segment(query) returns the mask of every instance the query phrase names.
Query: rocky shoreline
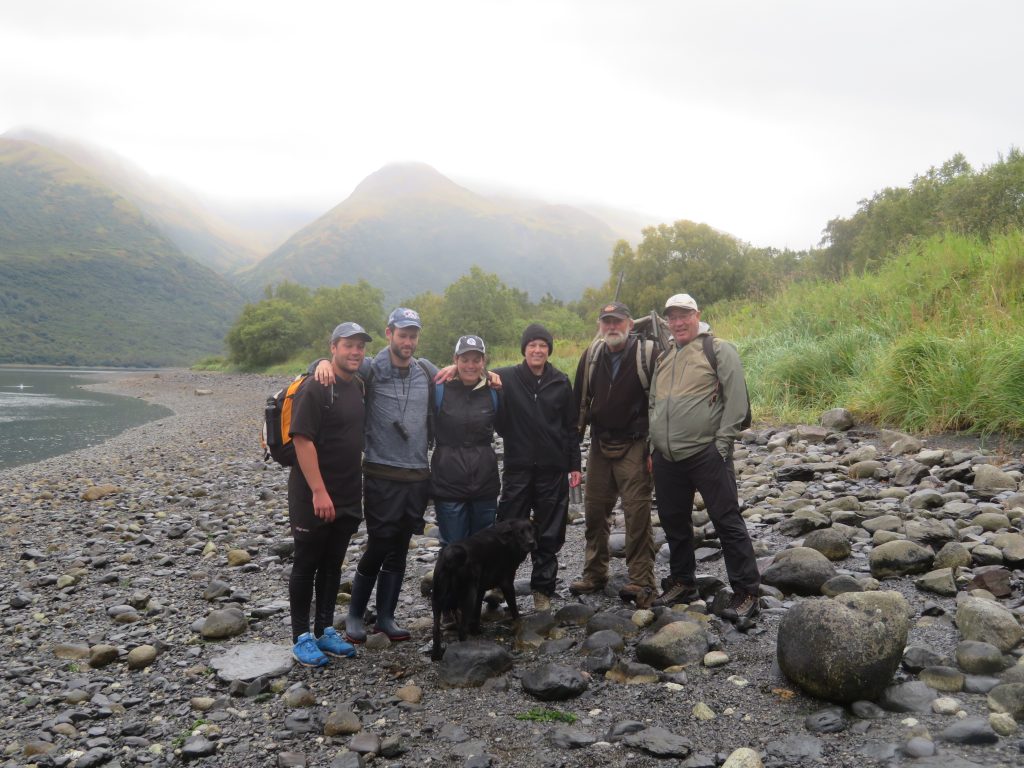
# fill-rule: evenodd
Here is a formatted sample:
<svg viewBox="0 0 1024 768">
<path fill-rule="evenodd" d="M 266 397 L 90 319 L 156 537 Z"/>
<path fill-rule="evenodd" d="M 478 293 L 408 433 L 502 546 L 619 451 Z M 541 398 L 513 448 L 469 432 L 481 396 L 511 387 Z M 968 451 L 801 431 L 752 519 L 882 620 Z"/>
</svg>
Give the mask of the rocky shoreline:
<svg viewBox="0 0 1024 768">
<path fill-rule="evenodd" d="M 481 642 L 458 645 L 440 665 L 430 661 L 430 604 L 420 591 L 439 548 L 430 530 L 413 542 L 398 618 L 415 633 L 412 642 L 389 645 L 378 636 L 355 657 L 314 671 L 289 664 L 286 591 L 289 556 L 285 470 L 261 461 L 257 438 L 263 400 L 284 378 L 163 371 L 115 378 L 101 388 L 158 402 L 176 412 L 92 448 L 0 472 L 3 582 L 0 590 L 3 672 L 0 683 L 3 765 L 102 766 L 160 765 L 281 766 L 654 766 L 1016 766 L 1024 762 L 1024 649 L 1013 633 L 1024 614 L 1024 516 L 1020 455 L 988 455 L 967 444 L 935 449 L 900 435 L 814 426 L 752 429 L 738 448 L 736 470 L 764 580 L 762 616 L 754 628 L 740 632 L 699 604 L 686 611 L 637 612 L 616 598 L 625 563 L 615 558 L 608 594 L 573 599 L 565 587 L 583 565 L 583 527 L 579 508 L 560 557 L 560 587 L 552 615 L 536 615 L 527 596 L 521 602 L 527 615 L 517 627 L 489 612 Z M 897 593 L 905 601 L 908 638 L 890 687 L 875 700 L 842 707 L 811 697 L 783 675 L 775 658 L 781 625 L 803 605 L 822 603 L 828 594 Z M 708 521 L 699 514 L 701 591 L 708 598 L 721 586 L 725 571 Z M 976 600 L 1000 612 L 979 630 L 968 619 Z M 498 669 L 480 685 L 457 687 L 452 682 L 473 676 L 479 661 Z M 364 538 L 359 532 L 346 559 L 343 579 L 350 578 Z M 657 574 L 667 572 L 662 551 Z"/>
</svg>

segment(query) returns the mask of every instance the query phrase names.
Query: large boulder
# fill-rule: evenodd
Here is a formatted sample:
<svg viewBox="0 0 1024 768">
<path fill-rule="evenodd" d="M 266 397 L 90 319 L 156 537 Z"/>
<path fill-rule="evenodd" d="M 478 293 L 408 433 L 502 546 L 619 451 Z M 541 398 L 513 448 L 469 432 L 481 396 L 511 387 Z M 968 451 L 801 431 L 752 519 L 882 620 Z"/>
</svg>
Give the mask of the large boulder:
<svg viewBox="0 0 1024 768">
<path fill-rule="evenodd" d="M 789 610 L 780 623 L 777 642 L 777 659 L 784 674 L 801 689 L 818 698 L 841 703 L 874 699 L 886 689 L 899 666 L 909 630 L 908 603 L 898 592 L 843 593 L 834 599 L 805 600 Z"/>
<path fill-rule="evenodd" d="M 957 602 L 956 622 L 963 639 L 989 642 L 1004 653 L 1014 648 L 1024 637 L 1024 631 L 1014 614 L 1003 607 L 989 600 L 965 596 Z"/>
<path fill-rule="evenodd" d="M 931 550 L 910 541 L 901 540 L 887 542 L 876 547 L 870 552 L 869 561 L 871 575 L 877 579 L 881 579 L 923 573 L 930 570 L 935 557 Z"/>
<path fill-rule="evenodd" d="M 819 551 L 806 547 L 797 547 L 779 552 L 762 575 L 762 582 L 778 589 L 787 594 L 810 595 L 818 595 L 823 584 L 836 575 L 836 571 L 830 560 Z"/>
</svg>

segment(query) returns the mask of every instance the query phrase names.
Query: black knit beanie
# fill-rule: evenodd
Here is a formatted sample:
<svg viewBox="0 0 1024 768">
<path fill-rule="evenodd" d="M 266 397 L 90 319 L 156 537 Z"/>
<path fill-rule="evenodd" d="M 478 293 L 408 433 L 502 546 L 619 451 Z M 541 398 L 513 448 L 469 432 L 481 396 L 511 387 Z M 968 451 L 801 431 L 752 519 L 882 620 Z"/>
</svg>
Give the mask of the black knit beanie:
<svg viewBox="0 0 1024 768">
<path fill-rule="evenodd" d="M 543 325 L 536 323 L 532 323 L 527 326 L 522 335 L 521 342 L 521 353 L 525 355 L 525 348 L 531 341 L 539 339 L 545 341 L 548 347 L 549 355 L 553 353 L 553 338 L 551 334 Z"/>
</svg>

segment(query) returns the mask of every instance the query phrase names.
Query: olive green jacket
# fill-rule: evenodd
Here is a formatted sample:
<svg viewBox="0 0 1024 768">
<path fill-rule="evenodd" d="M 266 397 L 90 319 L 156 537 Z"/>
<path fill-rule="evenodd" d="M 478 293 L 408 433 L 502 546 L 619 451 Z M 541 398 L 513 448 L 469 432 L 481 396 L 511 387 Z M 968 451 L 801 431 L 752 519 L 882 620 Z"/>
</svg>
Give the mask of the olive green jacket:
<svg viewBox="0 0 1024 768">
<path fill-rule="evenodd" d="M 743 368 L 738 354 L 733 344 L 714 338 L 714 348 L 718 361 L 718 376 L 704 354 L 702 333 L 683 347 L 672 346 L 658 362 L 649 392 L 650 445 L 671 462 L 693 457 L 713 441 L 724 460 L 731 457 L 734 443 L 747 412 L 747 399 Z M 721 380 L 721 396 L 717 385 Z"/>
</svg>

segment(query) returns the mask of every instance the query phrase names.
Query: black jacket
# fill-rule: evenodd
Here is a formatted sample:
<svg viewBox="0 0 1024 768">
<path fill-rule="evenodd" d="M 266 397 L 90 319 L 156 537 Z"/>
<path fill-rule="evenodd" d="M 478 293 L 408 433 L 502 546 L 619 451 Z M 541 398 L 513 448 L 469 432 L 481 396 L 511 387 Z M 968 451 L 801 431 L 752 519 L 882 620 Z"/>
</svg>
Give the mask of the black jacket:
<svg viewBox="0 0 1024 768">
<path fill-rule="evenodd" d="M 446 382 L 440 411 L 435 420 L 435 446 L 431 461 L 432 496 L 437 500 L 448 501 L 497 498 L 500 490 L 500 480 L 497 459 L 492 446 L 494 433 L 495 411 L 491 390 L 486 386 L 475 389 L 456 380 Z"/>
<path fill-rule="evenodd" d="M 589 415 L 592 437 L 607 436 L 613 439 L 646 438 L 648 433 L 648 396 L 637 372 L 637 339 L 631 336 L 623 351 L 617 375 L 612 379 L 611 354 L 607 348 L 602 348 L 595 358 L 587 397 L 591 401 Z M 579 362 L 575 382 L 574 395 L 578 415 L 587 355 L 586 350 Z"/>
<path fill-rule="evenodd" d="M 547 363 L 540 378 L 533 374 L 525 363 L 494 371 L 501 377 L 503 400 L 495 425 L 504 440 L 504 465 L 506 469 L 521 470 L 535 467 L 566 472 L 581 470 L 580 450 L 576 432 L 577 411 L 571 385 L 567 375 Z"/>
</svg>

